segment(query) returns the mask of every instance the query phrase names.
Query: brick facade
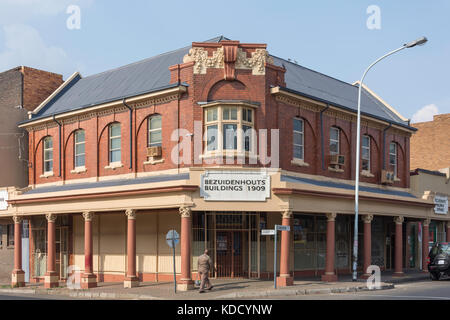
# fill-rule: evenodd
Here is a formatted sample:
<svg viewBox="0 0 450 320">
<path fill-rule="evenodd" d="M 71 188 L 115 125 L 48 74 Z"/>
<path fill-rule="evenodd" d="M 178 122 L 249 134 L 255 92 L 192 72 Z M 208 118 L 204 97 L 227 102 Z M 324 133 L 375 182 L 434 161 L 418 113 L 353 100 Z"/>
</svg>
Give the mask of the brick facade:
<svg viewBox="0 0 450 320">
<path fill-rule="evenodd" d="M 354 180 L 356 129 L 356 117 L 337 109 L 325 111 L 323 105 L 314 101 L 306 101 L 296 105 L 277 99 L 271 92 L 271 88 L 285 85 L 283 68 L 266 63 L 264 73 L 255 75 L 248 69 L 235 69 L 231 74 L 228 68 L 207 68 L 206 73 L 195 73 L 193 61 L 169 67 L 171 74 L 171 84 L 184 83 L 188 85 L 187 91 L 178 98 L 162 104 L 150 104 L 133 108 L 133 121 L 132 163 L 130 167 L 130 128 L 129 111 L 123 106 L 113 107 L 109 113 L 95 112 L 84 118 L 66 118 L 62 122 L 61 178 L 59 174 L 59 129 L 56 123 L 50 122 L 46 125 L 29 129 L 32 136 L 29 147 L 32 153 L 33 165 L 29 170 L 30 184 L 39 184 L 86 178 L 91 178 L 132 173 L 150 172 L 178 168 L 171 160 L 171 154 L 178 142 L 171 139 L 172 132 L 178 128 L 184 128 L 190 132 L 194 132 L 194 121 L 204 121 L 203 108 L 197 103 L 218 100 L 242 100 L 258 103 L 255 114 L 254 127 L 257 131 L 261 129 L 280 129 L 280 165 L 282 169 L 305 174 L 318 175 L 347 180 Z M 384 159 L 387 168 L 389 157 L 389 142 L 396 142 L 398 146 L 398 181 L 393 184 L 397 187 L 409 188 L 409 132 L 367 119 L 362 122 L 362 132 L 371 136 L 371 177 L 361 176 L 361 182 L 379 184 Z M 145 164 L 147 143 L 147 118 L 154 114 L 160 114 L 162 118 L 162 163 L 152 164 Z M 105 168 L 108 164 L 108 125 L 118 121 L 121 125 L 121 161 L 123 166 L 114 170 Z M 300 166 L 290 163 L 293 159 L 293 117 L 303 118 L 305 125 L 305 160 L 308 166 Z M 74 170 L 73 157 L 74 131 L 81 128 L 86 130 L 86 172 L 73 174 L 69 171 Z M 329 133 L 331 125 L 340 129 L 340 153 L 346 157 L 342 172 L 335 172 L 329 169 Z M 53 137 L 53 177 L 41 177 L 43 171 L 42 158 L 43 160 L 42 139 L 49 135 Z M 257 49 L 266 47 L 259 44 L 241 44 L 231 40 L 228 45 L 237 45 L 250 56 Z M 218 43 L 193 43 L 194 47 L 203 46 L 210 56 L 217 49 L 228 42 L 223 41 Z M 323 132 L 321 132 L 320 110 L 323 110 Z M 322 166 L 322 135 L 323 139 L 324 166 Z M 189 167 L 195 164 L 181 164 L 180 167 Z M 383 147 L 384 134 L 386 147 Z M 195 165 L 208 166 L 204 163 Z M 270 132 L 267 139 L 270 143 Z M 183 135 L 180 140 L 187 138 Z M 258 166 L 265 166 L 259 162 Z"/>
<path fill-rule="evenodd" d="M 430 170 L 437 170 L 450 167 L 450 140 L 448 134 L 450 131 L 450 114 L 441 114 L 433 117 L 433 121 L 417 123 L 411 125 L 419 130 L 411 137 L 411 169 L 420 168 Z"/>
</svg>

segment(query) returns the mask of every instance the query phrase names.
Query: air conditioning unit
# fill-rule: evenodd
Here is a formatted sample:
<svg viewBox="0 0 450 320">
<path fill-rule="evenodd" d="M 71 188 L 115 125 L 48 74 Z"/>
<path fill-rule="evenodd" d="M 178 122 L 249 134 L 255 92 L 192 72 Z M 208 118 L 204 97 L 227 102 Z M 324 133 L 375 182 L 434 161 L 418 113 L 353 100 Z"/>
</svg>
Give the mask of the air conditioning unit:
<svg viewBox="0 0 450 320">
<path fill-rule="evenodd" d="M 330 165 L 344 165 L 345 161 L 345 156 L 343 155 L 333 154 L 331 155 L 330 156 Z"/>
<path fill-rule="evenodd" d="M 152 146 L 147 148 L 147 156 L 150 157 L 160 157 L 162 154 L 162 150 L 161 146 Z"/>
<path fill-rule="evenodd" d="M 391 185 L 394 183 L 395 175 L 393 171 L 383 170 L 382 169 L 381 178 L 381 183 L 383 184 L 387 184 Z"/>
</svg>

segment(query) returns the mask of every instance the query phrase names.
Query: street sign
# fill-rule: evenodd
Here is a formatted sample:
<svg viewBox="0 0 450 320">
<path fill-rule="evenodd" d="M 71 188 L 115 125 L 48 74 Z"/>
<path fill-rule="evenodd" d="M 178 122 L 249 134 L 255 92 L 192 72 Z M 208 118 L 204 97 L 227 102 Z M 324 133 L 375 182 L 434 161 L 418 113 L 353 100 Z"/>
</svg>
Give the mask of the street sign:
<svg viewBox="0 0 450 320">
<path fill-rule="evenodd" d="M 262 229 L 261 231 L 261 235 L 275 235 L 275 230 L 273 229 Z"/>
<path fill-rule="evenodd" d="M 176 230 L 171 230 L 167 233 L 166 237 L 166 241 L 169 246 L 169 247 L 174 248 L 179 243 L 179 239 L 180 239 L 179 235 Z"/>
<path fill-rule="evenodd" d="M 279 231 L 290 231 L 290 226 L 276 225 L 276 229 Z"/>
<path fill-rule="evenodd" d="M 178 243 L 180 238 L 178 232 L 175 230 L 171 230 L 167 233 L 166 237 L 166 241 L 170 248 L 171 247 L 173 250 L 173 263 L 174 283 L 174 290 L 176 294 L 176 285 L 177 287 L 176 280 L 176 269 L 175 260 L 176 262 L 175 255 L 175 248 Z"/>
</svg>

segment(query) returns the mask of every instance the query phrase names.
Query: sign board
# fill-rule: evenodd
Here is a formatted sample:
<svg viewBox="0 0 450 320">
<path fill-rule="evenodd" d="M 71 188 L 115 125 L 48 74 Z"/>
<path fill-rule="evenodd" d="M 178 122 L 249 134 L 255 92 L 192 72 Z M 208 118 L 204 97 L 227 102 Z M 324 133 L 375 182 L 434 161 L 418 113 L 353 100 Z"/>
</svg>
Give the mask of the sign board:
<svg viewBox="0 0 450 320">
<path fill-rule="evenodd" d="M 179 242 L 179 235 L 176 230 L 171 230 L 167 233 L 166 237 L 166 241 L 169 246 L 169 247 L 174 248 Z"/>
<path fill-rule="evenodd" d="M 446 196 L 439 195 L 435 195 L 434 200 L 435 207 L 434 210 L 436 214 L 447 214 L 448 212 L 448 197 Z"/>
<path fill-rule="evenodd" d="M 290 231 L 290 226 L 276 225 L 276 229 L 279 231 Z"/>
<path fill-rule="evenodd" d="M 0 210 L 7 210 L 8 206 L 7 199 L 8 201 L 8 194 L 7 190 L 1 190 L 0 193 Z"/>
<path fill-rule="evenodd" d="M 275 235 L 275 230 L 273 229 L 265 229 L 261 230 L 261 235 Z"/>
<path fill-rule="evenodd" d="M 201 177 L 200 195 L 207 201 L 264 201 L 270 197 L 270 176 L 265 171 L 206 171 Z"/>
</svg>

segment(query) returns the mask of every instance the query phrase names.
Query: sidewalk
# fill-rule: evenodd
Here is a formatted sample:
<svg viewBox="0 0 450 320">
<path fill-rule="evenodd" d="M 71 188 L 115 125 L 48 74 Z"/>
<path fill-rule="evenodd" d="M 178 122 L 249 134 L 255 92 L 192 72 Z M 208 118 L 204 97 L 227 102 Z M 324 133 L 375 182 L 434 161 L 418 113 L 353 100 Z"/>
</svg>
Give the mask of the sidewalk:
<svg viewBox="0 0 450 320">
<path fill-rule="evenodd" d="M 61 287 L 52 289 L 45 289 L 42 284 L 31 284 L 23 288 L 8 289 L 6 288 L 0 289 L 0 293 L 18 293 L 43 295 L 47 294 L 54 295 L 67 295 L 72 297 L 92 299 L 125 299 L 160 300 L 164 299 L 173 300 L 196 300 L 254 298 L 268 298 L 275 296 L 340 293 L 365 291 L 369 290 L 365 280 L 351 281 L 351 275 L 341 275 L 338 282 L 328 283 L 322 282 L 319 278 L 301 279 L 295 281 L 293 286 L 275 289 L 273 287 L 273 281 L 267 280 L 231 279 L 212 279 L 213 289 L 202 294 L 198 293 L 198 289 L 185 292 L 174 293 L 174 284 L 170 282 L 163 283 L 143 282 L 136 288 L 124 289 L 122 283 L 99 283 L 97 288 L 86 290 L 71 290 L 65 287 L 65 283 L 61 283 Z M 379 290 L 392 289 L 395 283 L 401 283 L 409 281 L 419 281 L 429 279 L 428 274 L 417 272 L 413 273 L 407 273 L 401 278 L 393 278 L 391 273 L 383 273 Z"/>
</svg>

